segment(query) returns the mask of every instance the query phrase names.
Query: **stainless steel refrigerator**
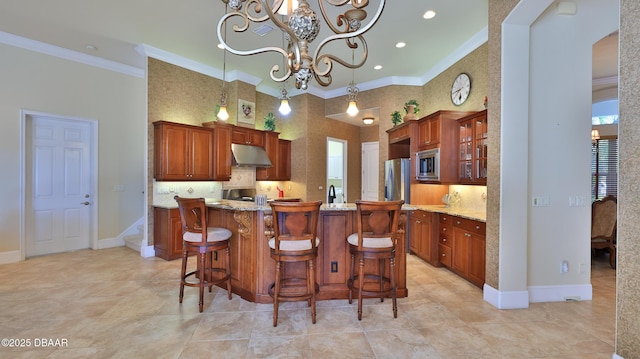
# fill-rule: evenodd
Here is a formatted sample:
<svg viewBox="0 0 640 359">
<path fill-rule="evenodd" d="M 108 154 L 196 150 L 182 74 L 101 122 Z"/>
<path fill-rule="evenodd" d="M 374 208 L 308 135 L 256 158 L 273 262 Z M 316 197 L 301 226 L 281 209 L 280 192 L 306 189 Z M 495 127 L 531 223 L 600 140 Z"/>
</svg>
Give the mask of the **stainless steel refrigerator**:
<svg viewBox="0 0 640 359">
<path fill-rule="evenodd" d="M 401 158 L 399 159 L 386 160 L 384 166 L 384 174 L 385 184 L 384 191 L 385 201 L 400 200 L 400 199 L 404 200 L 404 203 L 410 203 L 410 158 Z"/>
</svg>

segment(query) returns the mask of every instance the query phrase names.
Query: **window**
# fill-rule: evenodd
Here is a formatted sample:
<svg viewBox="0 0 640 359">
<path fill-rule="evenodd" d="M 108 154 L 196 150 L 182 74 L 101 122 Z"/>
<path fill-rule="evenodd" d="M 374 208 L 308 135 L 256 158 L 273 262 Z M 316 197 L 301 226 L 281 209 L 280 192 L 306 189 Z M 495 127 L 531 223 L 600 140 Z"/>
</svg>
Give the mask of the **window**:
<svg viewBox="0 0 640 359">
<path fill-rule="evenodd" d="M 618 169 L 618 138 L 603 138 L 594 141 L 592 147 L 592 178 L 591 182 L 592 186 L 591 191 L 592 201 L 600 199 L 608 195 L 613 195 L 617 197 Z"/>
</svg>

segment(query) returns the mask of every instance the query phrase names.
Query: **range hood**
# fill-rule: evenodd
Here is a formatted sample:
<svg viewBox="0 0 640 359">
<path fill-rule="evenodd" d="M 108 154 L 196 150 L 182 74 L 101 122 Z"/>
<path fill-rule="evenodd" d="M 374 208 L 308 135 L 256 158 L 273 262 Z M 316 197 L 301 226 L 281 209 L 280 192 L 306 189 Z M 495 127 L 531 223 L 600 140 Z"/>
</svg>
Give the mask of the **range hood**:
<svg viewBox="0 0 640 359">
<path fill-rule="evenodd" d="M 272 165 L 266 152 L 263 147 L 244 145 L 236 144 L 232 144 L 231 147 L 234 160 L 234 165 L 244 167 L 271 167 Z"/>
</svg>

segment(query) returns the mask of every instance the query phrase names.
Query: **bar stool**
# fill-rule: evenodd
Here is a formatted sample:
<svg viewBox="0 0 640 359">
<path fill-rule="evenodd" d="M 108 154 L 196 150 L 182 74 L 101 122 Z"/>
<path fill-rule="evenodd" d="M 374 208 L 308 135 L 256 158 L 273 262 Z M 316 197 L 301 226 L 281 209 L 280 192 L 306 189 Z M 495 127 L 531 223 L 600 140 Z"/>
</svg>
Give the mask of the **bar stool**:
<svg viewBox="0 0 640 359">
<path fill-rule="evenodd" d="M 351 257 L 351 263 L 350 276 L 347 283 L 349 290 L 349 301 L 351 305 L 354 292 L 358 295 L 358 320 L 362 319 L 362 305 L 363 297 L 373 298 L 380 298 L 382 302 L 385 297 L 391 296 L 393 304 L 393 310 L 394 318 L 397 318 L 395 254 L 396 244 L 399 238 L 398 226 L 403 200 L 379 202 L 358 200 L 356 212 L 357 232 L 348 236 L 347 240 Z M 365 260 L 373 260 L 377 260 L 377 272 L 373 270 L 369 272 L 365 271 Z M 385 274 L 385 263 L 388 259 L 389 266 L 388 274 Z M 358 271 L 355 275 L 356 258 L 358 262 Z"/>
<path fill-rule="evenodd" d="M 229 301 L 232 299 L 231 284 L 230 255 L 229 251 L 231 231 L 225 228 L 213 227 L 207 227 L 207 210 L 204 198 L 184 198 L 176 196 L 173 198 L 177 201 L 181 219 L 183 238 L 183 249 L 181 275 L 179 302 L 182 303 L 184 291 L 184 286 L 199 287 L 199 311 L 203 312 L 203 302 L 204 288 L 208 287 L 211 293 L 212 286 L 226 282 Z M 212 253 L 223 249 L 225 253 L 224 267 L 213 267 Z M 188 255 L 197 253 L 197 269 L 186 273 Z M 198 276 L 198 281 L 189 281 L 190 276 Z"/>
<path fill-rule="evenodd" d="M 312 323 L 316 323 L 316 294 L 319 290 L 316 280 L 315 267 L 315 260 L 317 256 L 317 248 L 320 242 L 317 236 L 317 226 L 321 201 L 313 202 L 271 202 L 273 219 L 274 237 L 269 239 L 268 243 L 270 248 L 271 256 L 275 262 L 275 281 L 269 288 L 269 295 L 273 297 L 274 308 L 273 321 L 273 326 L 277 327 L 279 301 L 298 301 L 307 300 L 311 307 Z M 282 273 L 285 272 L 284 263 L 306 262 L 306 277 L 288 277 Z"/>
</svg>

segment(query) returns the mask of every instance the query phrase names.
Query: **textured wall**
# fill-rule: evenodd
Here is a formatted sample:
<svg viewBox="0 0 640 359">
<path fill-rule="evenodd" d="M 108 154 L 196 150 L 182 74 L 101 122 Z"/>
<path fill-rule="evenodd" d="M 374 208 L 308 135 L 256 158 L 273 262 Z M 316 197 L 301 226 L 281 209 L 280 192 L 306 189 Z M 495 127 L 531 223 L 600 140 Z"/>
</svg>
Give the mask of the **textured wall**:
<svg viewBox="0 0 640 359">
<path fill-rule="evenodd" d="M 488 139 L 489 143 L 488 154 L 487 199 L 486 236 L 486 254 L 485 283 L 499 290 L 499 253 L 500 183 L 500 124 L 501 118 L 500 109 L 501 95 L 501 24 L 520 0 L 489 0 L 488 45 Z"/>
<path fill-rule="evenodd" d="M 620 0 L 620 33 L 619 112 L 620 117 L 619 132 L 620 160 L 619 193 L 618 246 L 617 305 L 616 353 L 625 358 L 640 358 L 640 299 L 640 249 L 638 211 L 640 207 L 640 191 L 637 186 L 640 181 L 640 168 L 637 164 L 637 160 L 640 156 L 640 126 L 636 123 L 640 117 L 640 101 L 636 92 L 640 87 L 640 21 L 640 3 L 636 0 Z"/>
<path fill-rule="evenodd" d="M 474 111 L 479 111 L 484 109 L 484 99 L 488 94 L 488 74 L 487 70 L 488 52 L 488 45 L 484 44 L 476 49 L 428 82 L 423 88 L 423 95 L 420 104 L 421 111 L 419 115 L 424 116 L 439 110 Z M 461 73 L 466 73 L 470 76 L 471 82 L 471 91 L 467 100 L 462 105 L 458 106 L 454 105 L 451 99 L 450 92 L 451 87 L 455 79 Z"/>
</svg>

